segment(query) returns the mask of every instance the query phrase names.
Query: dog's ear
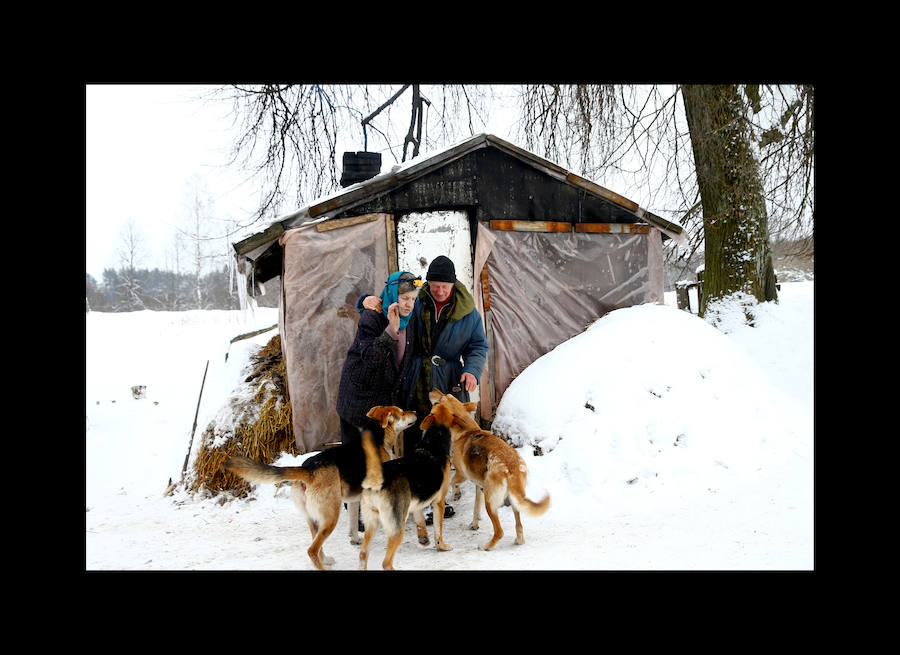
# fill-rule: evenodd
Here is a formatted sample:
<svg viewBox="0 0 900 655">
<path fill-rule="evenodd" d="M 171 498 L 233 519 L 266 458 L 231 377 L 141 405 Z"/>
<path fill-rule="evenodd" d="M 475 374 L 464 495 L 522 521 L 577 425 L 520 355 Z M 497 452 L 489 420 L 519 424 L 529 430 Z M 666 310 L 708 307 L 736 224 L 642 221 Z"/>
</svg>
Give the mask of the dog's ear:
<svg viewBox="0 0 900 655">
<path fill-rule="evenodd" d="M 420 429 L 424 433 L 435 421 L 435 417 L 430 414 L 421 422 Z"/>
<path fill-rule="evenodd" d="M 382 428 L 387 427 L 391 414 L 391 408 L 387 406 L 376 406 L 369 410 L 366 416 L 380 422 Z"/>
<path fill-rule="evenodd" d="M 433 389 L 429 395 L 429 399 L 432 405 L 439 403 L 444 394 L 438 389 Z"/>
</svg>

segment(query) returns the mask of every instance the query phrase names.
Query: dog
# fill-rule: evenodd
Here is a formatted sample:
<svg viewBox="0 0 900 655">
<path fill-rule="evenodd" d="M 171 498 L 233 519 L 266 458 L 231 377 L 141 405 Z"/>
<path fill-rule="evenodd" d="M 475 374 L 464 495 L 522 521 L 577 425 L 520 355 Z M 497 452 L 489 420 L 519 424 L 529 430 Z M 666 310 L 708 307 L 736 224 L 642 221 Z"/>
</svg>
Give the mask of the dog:
<svg viewBox="0 0 900 655">
<path fill-rule="evenodd" d="M 491 550 L 503 536 L 497 513 L 499 507 L 509 502 L 512 506 L 516 524 L 516 545 L 525 543 L 520 511 L 536 517 L 544 514 L 549 507 L 550 499 L 549 493 L 539 502 L 531 501 L 525 494 L 527 471 L 525 462 L 516 450 L 506 442 L 486 430 L 482 430 L 469 413 L 475 409 L 475 403 L 463 403 L 452 395 L 433 390 L 429 396 L 432 403 L 431 411 L 422 424 L 430 418 L 437 424 L 449 428 L 452 441 L 451 454 L 455 473 L 451 482 L 455 489 L 468 478 L 476 485 L 476 496 L 471 529 L 477 530 L 479 526 L 481 496 L 483 495 L 485 508 L 495 530 L 490 540 L 479 547 L 483 550 Z"/>
<path fill-rule="evenodd" d="M 366 570 L 370 543 L 379 525 L 383 527 L 389 540 L 382 566 L 384 570 L 393 570 L 395 554 L 403 539 L 406 520 L 411 511 L 415 517 L 419 544 L 429 545 L 423 509 L 433 503 L 435 507 L 434 516 L 435 548 L 441 551 L 453 550 L 443 539 L 444 499 L 450 484 L 450 471 L 451 433 L 444 426 L 432 425 L 433 421 L 426 417 L 422 423 L 423 436 L 413 450 L 401 458 L 385 461 L 378 459 L 372 437 L 367 431 L 363 431 L 363 445 L 366 455 L 366 476 L 362 483 L 363 488 L 360 502 L 365 532 L 360 552 L 359 570 Z"/>
<path fill-rule="evenodd" d="M 245 457 L 232 457 L 223 465 L 227 470 L 252 483 L 277 483 L 285 481 L 294 482 L 291 493 L 292 499 L 308 523 L 313 539 L 307 553 L 316 570 L 325 570 L 332 567 L 334 560 L 325 555 L 323 544 L 333 531 L 339 519 L 342 501 L 358 504 L 366 471 L 366 456 L 360 442 L 336 446 L 322 451 L 306 459 L 301 466 L 280 467 L 262 464 Z M 379 461 L 388 461 L 402 437 L 402 431 L 417 421 L 415 412 L 406 412 L 395 406 L 376 406 L 368 412 L 369 424 L 366 429 L 371 449 Z M 357 531 L 357 517 L 350 516 L 351 542 Z"/>
</svg>

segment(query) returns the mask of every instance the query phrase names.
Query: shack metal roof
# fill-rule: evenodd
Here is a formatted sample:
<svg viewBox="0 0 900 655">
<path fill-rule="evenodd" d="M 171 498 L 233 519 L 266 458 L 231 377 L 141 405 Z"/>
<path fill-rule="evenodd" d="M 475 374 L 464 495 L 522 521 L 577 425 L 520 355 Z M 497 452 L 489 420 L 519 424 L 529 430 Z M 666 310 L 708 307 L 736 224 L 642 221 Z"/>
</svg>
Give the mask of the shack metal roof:
<svg viewBox="0 0 900 655">
<path fill-rule="evenodd" d="M 237 259 L 254 259 L 263 252 L 284 232 L 293 228 L 326 220 L 422 176 L 452 161 L 481 148 L 492 147 L 508 154 L 552 177 L 614 204 L 632 214 L 636 220 L 649 223 L 680 243 L 684 243 L 683 226 L 658 216 L 640 207 L 634 202 L 532 153 L 490 134 L 477 134 L 434 154 L 416 158 L 362 182 L 354 184 L 314 201 L 310 204 L 277 219 L 264 230 L 233 244 Z"/>
</svg>

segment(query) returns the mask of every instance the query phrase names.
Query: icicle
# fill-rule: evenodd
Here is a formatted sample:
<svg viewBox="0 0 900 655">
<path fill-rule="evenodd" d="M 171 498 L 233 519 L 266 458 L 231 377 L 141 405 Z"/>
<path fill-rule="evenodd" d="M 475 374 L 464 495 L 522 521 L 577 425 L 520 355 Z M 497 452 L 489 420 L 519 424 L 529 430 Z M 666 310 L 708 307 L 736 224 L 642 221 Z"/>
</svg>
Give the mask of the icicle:
<svg viewBox="0 0 900 655">
<path fill-rule="evenodd" d="M 256 299 L 249 294 L 248 289 L 248 285 L 255 285 L 255 273 L 252 266 L 246 260 L 236 263 L 235 272 L 235 282 L 238 295 L 240 309 L 245 312 L 249 309 L 251 312 L 255 311 L 257 304 Z M 247 266 L 250 266 L 249 273 L 245 273 Z"/>
</svg>

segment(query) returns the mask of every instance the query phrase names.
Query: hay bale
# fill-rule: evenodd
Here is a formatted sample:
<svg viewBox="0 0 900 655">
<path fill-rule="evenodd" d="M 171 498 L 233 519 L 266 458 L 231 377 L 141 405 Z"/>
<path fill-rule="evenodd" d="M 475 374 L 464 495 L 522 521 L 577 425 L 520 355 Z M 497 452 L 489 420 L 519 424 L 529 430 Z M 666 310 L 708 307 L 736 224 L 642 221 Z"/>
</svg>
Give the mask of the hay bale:
<svg viewBox="0 0 900 655">
<path fill-rule="evenodd" d="M 265 463 L 271 463 L 284 452 L 299 456 L 293 433 L 291 406 L 286 384 L 286 370 L 281 348 L 280 335 L 275 335 L 251 360 L 250 370 L 240 386 L 231 396 L 225 406 L 203 432 L 191 475 L 186 481 L 186 488 L 193 493 L 202 491 L 211 495 L 226 491 L 238 496 L 245 496 L 251 488 L 249 483 L 223 469 L 224 462 L 232 456 L 241 455 Z"/>
</svg>

